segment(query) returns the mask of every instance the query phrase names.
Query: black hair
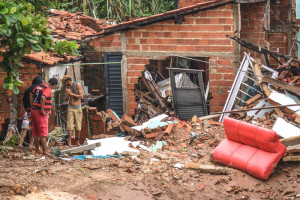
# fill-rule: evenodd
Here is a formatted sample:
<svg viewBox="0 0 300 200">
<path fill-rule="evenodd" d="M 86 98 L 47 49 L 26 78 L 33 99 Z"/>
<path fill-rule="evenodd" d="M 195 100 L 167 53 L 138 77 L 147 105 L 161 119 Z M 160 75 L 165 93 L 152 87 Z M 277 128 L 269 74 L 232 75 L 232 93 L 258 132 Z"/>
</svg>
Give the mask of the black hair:
<svg viewBox="0 0 300 200">
<path fill-rule="evenodd" d="M 58 84 L 58 80 L 56 78 L 52 78 L 50 79 L 49 79 L 48 83 L 50 83 L 52 85 L 57 85 Z"/>
<path fill-rule="evenodd" d="M 68 78 L 64 80 L 64 82 L 68 81 L 72 81 L 72 78 Z"/>
</svg>

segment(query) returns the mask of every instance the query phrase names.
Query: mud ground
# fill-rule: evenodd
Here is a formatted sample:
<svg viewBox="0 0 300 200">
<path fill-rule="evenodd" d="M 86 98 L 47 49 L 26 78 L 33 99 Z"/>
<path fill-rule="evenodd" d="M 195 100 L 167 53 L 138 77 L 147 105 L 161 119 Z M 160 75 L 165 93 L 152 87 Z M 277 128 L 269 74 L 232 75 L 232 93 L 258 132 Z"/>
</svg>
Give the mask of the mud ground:
<svg viewBox="0 0 300 200">
<path fill-rule="evenodd" d="M 223 127 L 216 126 L 202 130 L 188 130 L 176 128 L 173 134 L 164 138 L 173 144 L 162 151 L 152 152 L 142 151 L 136 160 L 129 157 L 64 161 L 47 158 L 45 160 L 29 159 L 31 154 L 30 150 L 15 148 L 0 154 L 0 199 L 10 199 L 73 200 L 97 200 L 124 200 L 141 199 L 146 200 L 159 199 L 163 200 L 202 199 L 283 199 L 300 199 L 300 163 L 280 163 L 274 172 L 267 181 L 262 181 L 236 169 L 230 169 L 230 175 L 213 175 L 183 168 L 179 169 L 173 166 L 178 163 L 183 164 L 190 163 L 211 164 L 209 156 L 214 148 L 224 137 Z M 204 135 L 194 141 L 192 145 L 188 144 L 190 131 L 198 132 Z"/>
</svg>

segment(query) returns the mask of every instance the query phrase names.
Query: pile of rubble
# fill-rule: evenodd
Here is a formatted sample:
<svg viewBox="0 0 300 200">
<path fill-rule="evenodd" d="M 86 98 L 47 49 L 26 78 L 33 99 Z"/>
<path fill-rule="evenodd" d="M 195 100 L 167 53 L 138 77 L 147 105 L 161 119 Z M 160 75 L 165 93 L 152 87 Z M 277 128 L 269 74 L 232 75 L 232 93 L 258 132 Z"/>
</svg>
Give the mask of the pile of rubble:
<svg viewBox="0 0 300 200">
<path fill-rule="evenodd" d="M 260 59 L 249 59 L 250 66 L 252 67 L 247 69 L 246 75 L 240 79 L 246 87 L 233 85 L 231 92 L 238 89 L 241 93 L 237 93 L 234 102 L 235 108 L 229 111 L 224 109 L 224 112 L 228 111 L 231 117 L 248 122 L 269 128 L 275 131 L 283 139 L 295 138 L 300 138 L 300 105 L 299 101 L 300 93 L 299 85 L 300 81 L 299 79 L 300 75 L 298 65 L 294 63 L 289 68 L 289 63 L 280 66 L 276 69 L 271 70 L 263 66 Z M 299 157 L 300 150 L 299 148 L 300 140 L 292 145 L 299 145 L 296 147 L 292 147 L 292 151 L 288 149 L 289 156 L 295 156 L 292 158 L 287 158 L 282 160 L 289 161 L 300 161 L 300 155 Z M 227 102 L 231 102 L 233 98 L 230 94 Z M 255 83 L 250 85 L 249 80 Z M 291 144 L 287 144 L 287 146 L 291 146 Z M 270 78 L 270 72 L 272 73 Z M 248 81 L 244 81 L 246 78 Z"/>
<path fill-rule="evenodd" d="M 159 73 L 155 73 L 155 79 L 150 72 L 146 70 L 142 74 L 138 87 L 135 91 L 134 95 L 138 101 L 138 106 L 134 120 L 136 122 L 143 122 L 150 118 L 157 116 L 158 114 L 167 113 L 172 113 L 171 107 L 171 102 L 168 100 L 171 95 L 171 88 L 167 86 L 169 83 L 169 79 L 164 79 Z M 158 81 L 154 80 L 158 79 Z"/>
<path fill-rule="evenodd" d="M 51 33 L 55 39 L 62 39 L 66 38 L 79 41 L 84 37 L 88 36 L 93 35 L 102 31 L 105 27 L 109 26 L 104 19 L 96 19 L 86 15 L 84 15 L 81 13 L 70 13 L 65 11 L 61 11 L 52 9 L 48 12 L 52 15 L 47 19 L 49 28 L 51 29 L 52 33 Z"/>
</svg>

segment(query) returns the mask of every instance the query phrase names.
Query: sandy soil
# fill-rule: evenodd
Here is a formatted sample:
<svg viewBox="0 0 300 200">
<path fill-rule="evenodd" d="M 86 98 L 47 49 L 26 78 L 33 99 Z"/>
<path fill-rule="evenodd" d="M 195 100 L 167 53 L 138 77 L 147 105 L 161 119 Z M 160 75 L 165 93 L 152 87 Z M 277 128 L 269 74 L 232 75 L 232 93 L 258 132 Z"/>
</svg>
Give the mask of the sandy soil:
<svg viewBox="0 0 300 200">
<path fill-rule="evenodd" d="M 142 151 L 137 160 L 129 157 L 118 158 L 65 161 L 52 160 L 48 158 L 44 160 L 24 159 L 25 156 L 30 158 L 31 151 L 15 148 L 8 152 L 0 154 L 0 199 L 13 199 L 72 200 L 90 199 L 113 200 L 124 200 L 141 199 L 145 200 L 158 199 L 167 200 L 172 199 L 229 199 L 300 199 L 300 165 L 296 163 L 280 163 L 268 181 L 261 181 L 243 172 L 230 168 L 230 175 L 215 175 L 203 173 L 193 170 L 175 168 L 174 164 L 179 163 L 184 164 L 189 163 L 212 164 L 209 160 L 209 155 L 215 147 L 224 137 L 223 128 L 217 126 L 205 130 L 203 137 L 196 139 L 191 146 L 183 147 L 188 143 L 190 131 L 183 129 L 176 129 L 174 134 L 165 138 L 174 143 L 172 148 L 167 148 L 163 151 L 156 153 Z M 203 130 L 194 129 L 193 131 L 203 133 Z M 182 156 L 169 155 L 175 153 Z M 158 161 L 150 161 L 155 157 Z"/>
</svg>

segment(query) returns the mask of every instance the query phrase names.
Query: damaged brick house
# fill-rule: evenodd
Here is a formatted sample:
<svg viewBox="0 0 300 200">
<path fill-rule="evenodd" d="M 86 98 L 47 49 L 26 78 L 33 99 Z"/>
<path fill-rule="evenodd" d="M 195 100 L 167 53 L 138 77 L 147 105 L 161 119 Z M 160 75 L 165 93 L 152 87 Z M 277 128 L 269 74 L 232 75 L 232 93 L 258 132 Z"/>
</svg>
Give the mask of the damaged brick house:
<svg viewBox="0 0 300 200">
<path fill-rule="evenodd" d="M 170 57 L 190 57 L 198 59 L 209 63 L 204 65 L 205 71 L 209 84 L 209 89 L 213 96 L 210 105 L 210 112 L 222 110 L 234 78 L 235 70 L 240 65 L 241 50 L 248 51 L 226 37 L 227 34 L 232 36 L 234 35 L 260 46 L 267 45 L 269 49 L 276 51 L 282 54 L 296 53 L 296 45 L 292 45 L 297 29 L 295 16 L 295 1 L 289 0 L 272 1 L 268 0 L 238 0 L 234 1 L 226 0 L 207 1 L 199 0 L 178 0 L 178 9 L 164 13 L 152 16 L 125 22 L 111 27 L 105 28 L 103 32 L 96 36 L 89 37 L 90 43 L 86 44 L 89 48 L 93 47 L 95 51 L 100 53 L 111 52 L 119 53 L 123 58 L 119 57 L 119 61 L 122 61 L 122 67 L 118 70 L 122 77 L 123 104 L 118 105 L 123 106 L 124 112 L 130 115 L 134 115 L 137 104 L 134 95 L 134 90 L 142 71 L 155 60 L 156 65 L 160 66 L 161 73 L 165 74 L 164 69 L 169 66 Z M 276 62 L 270 58 L 270 64 L 276 64 Z M 257 56 L 252 51 L 252 56 Z M 295 48 L 291 51 L 292 46 Z"/>
<path fill-rule="evenodd" d="M 105 106 L 114 109 L 118 114 L 125 113 L 133 117 L 137 104 L 134 94 L 134 90 L 142 71 L 146 70 L 144 66 L 157 65 L 161 73 L 167 76 L 171 57 L 191 57 L 204 62 L 195 62 L 194 68 L 198 63 L 205 70 L 206 86 L 209 82 L 209 90 L 213 95 L 210 105 L 210 112 L 222 110 L 234 78 L 235 70 L 239 67 L 242 49 L 238 44 L 226 37 L 226 35 L 236 36 L 258 45 L 268 45 L 270 49 L 278 51 L 282 54 L 289 54 L 296 34 L 295 4 L 294 0 L 283 0 L 277 1 L 263 0 L 217 0 L 213 1 L 195 0 L 178 0 L 178 9 L 164 13 L 121 23 L 116 25 L 97 28 L 86 35 L 79 33 L 72 35 L 72 39 L 80 40 L 82 57 L 83 57 L 81 68 L 81 78 L 88 87 L 90 93 L 94 88 L 106 96 Z M 30 81 L 34 75 L 43 73 L 35 64 L 27 64 L 21 72 L 21 80 Z M 9 117 L 5 93 L 2 88 L 1 101 L 6 108 L 1 109 L 1 121 Z M 95 116 L 91 118 L 94 132 L 99 131 L 99 119 Z M 64 31 L 57 31 L 56 35 L 65 35 Z M 252 51 L 252 56 L 256 55 Z M 270 59 L 271 63 L 276 63 Z M 19 111 L 21 107 L 19 103 Z"/>
</svg>

